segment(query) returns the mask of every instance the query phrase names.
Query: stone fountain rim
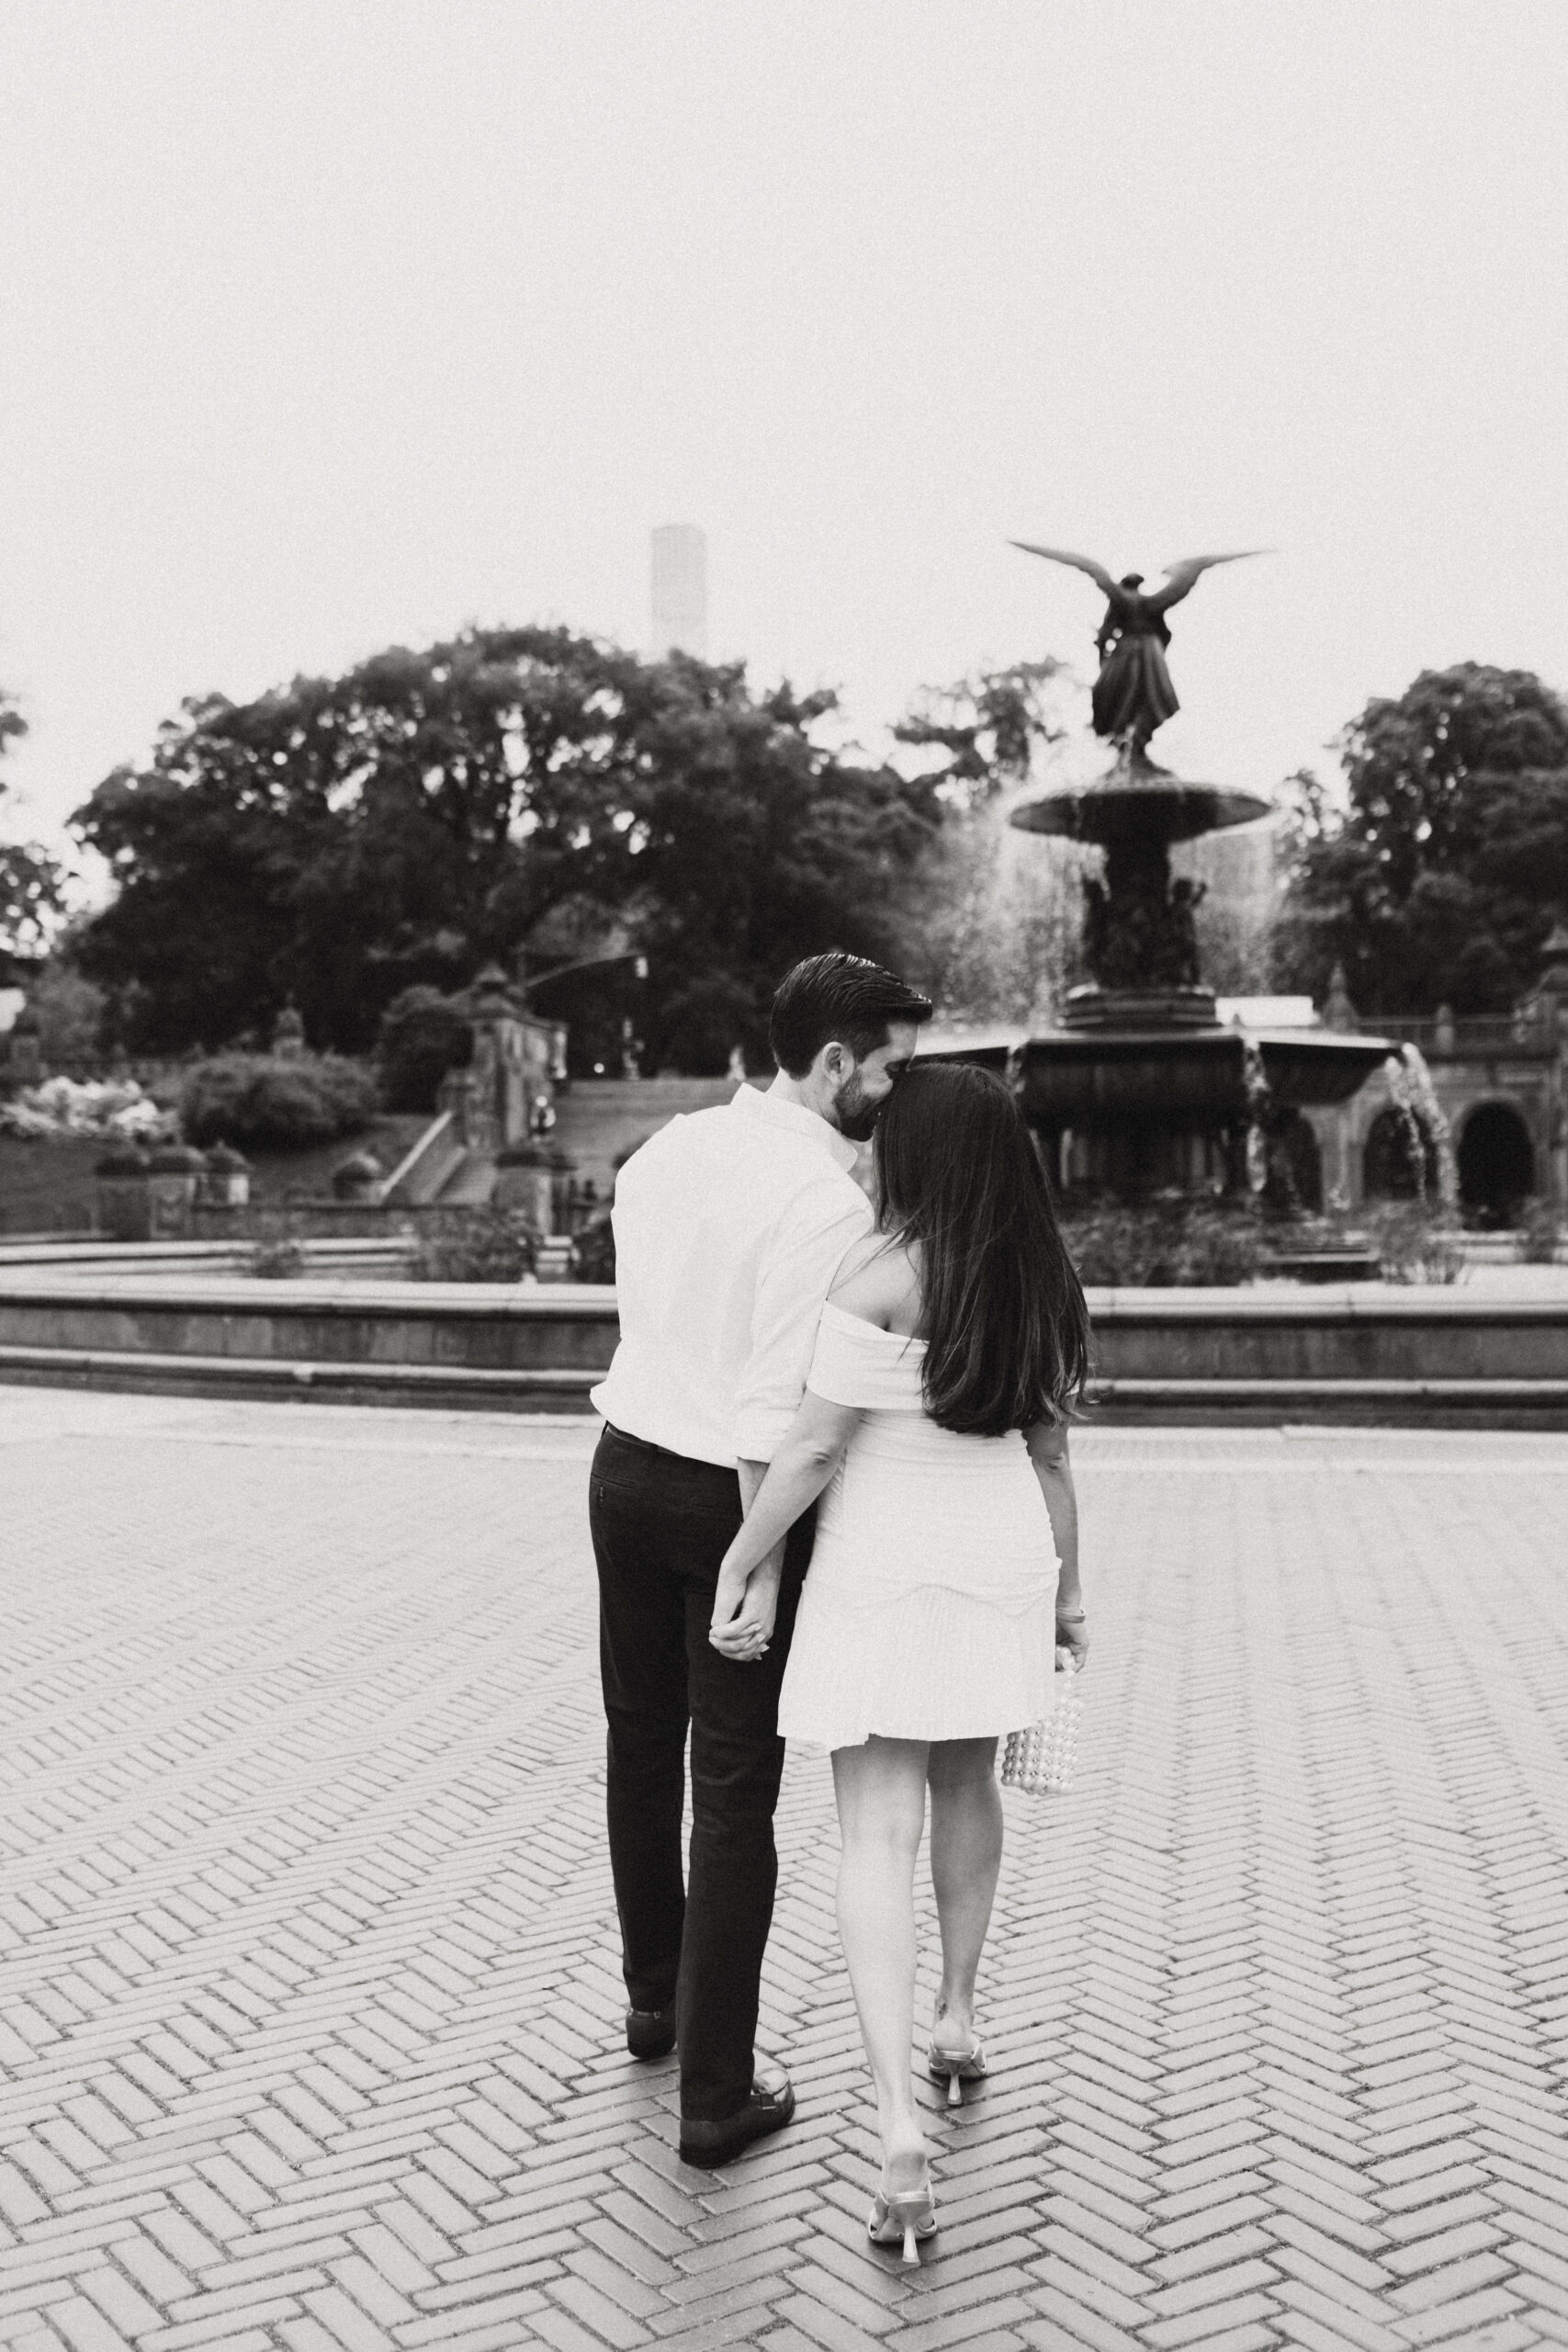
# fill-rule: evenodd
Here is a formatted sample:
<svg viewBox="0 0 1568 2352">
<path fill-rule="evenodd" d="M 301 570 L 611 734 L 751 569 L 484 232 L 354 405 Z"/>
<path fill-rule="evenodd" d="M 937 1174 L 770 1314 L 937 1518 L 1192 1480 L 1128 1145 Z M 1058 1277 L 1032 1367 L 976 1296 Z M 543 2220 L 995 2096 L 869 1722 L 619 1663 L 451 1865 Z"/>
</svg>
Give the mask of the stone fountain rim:
<svg viewBox="0 0 1568 2352">
<path fill-rule="evenodd" d="M 1013 1049 L 1010 1061 L 1021 1074 L 1036 1057 L 1081 1062 L 1097 1058 L 1111 1061 L 1135 1059 L 1153 1052 L 1167 1059 L 1190 1055 L 1213 1061 L 1235 1056 L 1239 1061 L 1247 1044 L 1255 1045 L 1263 1055 L 1266 1068 L 1286 1055 L 1314 1061 L 1357 1059 L 1362 1064 L 1362 1083 L 1381 1063 L 1400 1051 L 1396 1043 L 1367 1033 L 1285 1026 L 1245 1030 L 1235 1024 L 1216 1023 L 1206 1026 L 1192 1024 L 1056 1027 L 1038 1029 Z"/>
<path fill-rule="evenodd" d="M 1162 776 L 1142 776 L 1119 769 L 1088 784 L 1054 786 L 1010 812 L 1009 823 L 1018 830 L 1093 842 L 1134 825 L 1147 826 L 1156 818 L 1159 836 L 1168 842 L 1191 839 L 1259 820 L 1275 813 L 1275 803 L 1238 786 Z"/>
</svg>

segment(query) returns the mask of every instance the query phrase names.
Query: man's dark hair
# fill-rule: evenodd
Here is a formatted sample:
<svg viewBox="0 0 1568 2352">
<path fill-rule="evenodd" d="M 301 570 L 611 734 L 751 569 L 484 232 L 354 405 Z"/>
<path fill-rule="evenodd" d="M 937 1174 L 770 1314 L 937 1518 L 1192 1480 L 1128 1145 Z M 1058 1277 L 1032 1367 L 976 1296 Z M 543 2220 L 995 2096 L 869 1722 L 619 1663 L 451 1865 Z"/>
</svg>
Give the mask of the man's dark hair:
<svg viewBox="0 0 1568 2352">
<path fill-rule="evenodd" d="M 786 974 L 774 995 L 769 1023 L 769 1042 L 779 1067 L 794 1079 L 804 1078 L 822 1047 L 832 1040 L 846 1046 L 859 1062 L 886 1044 L 890 1022 L 922 1023 L 931 1015 L 932 1003 L 884 967 L 843 951 L 832 951 L 802 960 Z"/>
</svg>

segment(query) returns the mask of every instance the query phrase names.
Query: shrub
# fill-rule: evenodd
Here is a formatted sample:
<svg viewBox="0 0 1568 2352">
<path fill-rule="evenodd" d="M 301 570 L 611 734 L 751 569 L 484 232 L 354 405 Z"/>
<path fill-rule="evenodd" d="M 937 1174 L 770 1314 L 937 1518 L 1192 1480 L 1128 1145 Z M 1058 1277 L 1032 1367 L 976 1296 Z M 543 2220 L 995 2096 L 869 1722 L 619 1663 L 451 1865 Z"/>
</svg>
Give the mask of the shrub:
<svg viewBox="0 0 1568 2352">
<path fill-rule="evenodd" d="M 253 1276 L 265 1279 L 295 1279 L 303 1272 L 306 1262 L 305 1250 L 298 1239 L 286 1236 L 258 1242 L 254 1251 L 249 1271 Z"/>
<path fill-rule="evenodd" d="M 1526 1203 L 1520 1220 L 1517 1247 L 1520 1260 L 1527 1263 L 1551 1264 L 1554 1262 L 1561 1235 L 1558 1215 L 1555 1205 L 1551 1200 L 1537 1196 Z"/>
<path fill-rule="evenodd" d="M 1260 1221 L 1251 1211 L 1188 1201 L 1184 1196 L 1165 1194 L 1140 1204 L 1111 1204 L 1090 1209 L 1064 1211 L 1062 1224 L 1068 1250 L 1084 1284 L 1117 1287 L 1239 1285 L 1267 1271 L 1269 1261 Z"/>
<path fill-rule="evenodd" d="M 336 1199 L 350 1201 L 368 1197 L 384 1174 L 380 1161 L 370 1151 L 361 1151 L 342 1163 L 333 1171 L 331 1182 L 333 1193 Z"/>
<path fill-rule="evenodd" d="M 533 1227 L 519 1214 L 491 1207 L 478 1207 L 443 1212 L 425 1225 L 409 1269 L 411 1279 L 432 1282 L 462 1283 L 516 1283 L 534 1268 L 537 1237 Z"/>
<path fill-rule="evenodd" d="M 58 1075 L 21 1092 L 0 1107 L 0 1130 L 31 1138 L 48 1139 L 66 1136 L 96 1134 L 142 1141 L 157 1141 L 172 1132 L 175 1121 L 134 1080 L 78 1081 Z"/>
<path fill-rule="evenodd" d="M 419 985 L 403 989 L 388 1006 L 381 1019 L 378 1046 L 378 1059 L 383 1100 L 389 1110 L 400 1112 L 434 1112 L 438 1085 L 448 1070 L 468 1066 L 474 1043 L 471 1023 L 457 1000 L 430 986 Z"/>
<path fill-rule="evenodd" d="M 1458 1281 L 1464 1265 L 1463 1253 L 1452 1227 L 1451 1215 L 1441 1208 L 1417 1200 L 1369 1205 L 1361 1220 L 1380 1258 L 1382 1277 L 1386 1282 L 1405 1284 L 1451 1284 Z"/>
<path fill-rule="evenodd" d="M 302 1149 L 363 1130 L 377 1106 L 374 1081 L 361 1066 L 333 1055 L 280 1058 L 236 1051 L 202 1061 L 191 1068 L 180 1092 L 180 1121 L 186 1141 L 200 1148 L 220 1142 L 254 1148 Z"/>
<path fill-rule="evenodd" d="M 615 1247 L 610 1217 L 607 1214 L 587 1225 L 577 1237 L 574 1247 L 572 1272 L 574 1279 L 583 1283 L 613 1284 L 616 1278 Z"/>
<path fill-rule="evenodd" d="M 149 1172 L 150 1163 L 148 1155 L 128 1143 L 112 1148 L 100 1156 L 95 1164 L 95 1173 L 100 1177 L 118 1179 L 144 1176 Z"/>
<path fill-rule="evenodd" d="M 103 1064 L 103 1032 L 107 1001 L 105 993 L 74 968 L 62 953 L 51 956 L 29 982 L 28 1009 L 37 1018 L 41 1067 L 78 1080 L 98 1075 Z"/>
</svg>

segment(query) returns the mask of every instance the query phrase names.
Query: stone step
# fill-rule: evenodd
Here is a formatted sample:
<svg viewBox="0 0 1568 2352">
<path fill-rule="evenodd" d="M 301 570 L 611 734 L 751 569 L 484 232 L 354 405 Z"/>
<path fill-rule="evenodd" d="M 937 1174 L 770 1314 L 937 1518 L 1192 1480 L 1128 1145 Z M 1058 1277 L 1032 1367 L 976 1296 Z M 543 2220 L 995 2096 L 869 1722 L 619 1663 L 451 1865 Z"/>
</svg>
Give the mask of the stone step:
<svg viewBox="0 0 1568 2352">
<path fill-rule="evenodd" d="M 578 1080 L 556 1099 L 557 1120 L 548 1140 L 574 1161 L 579 1182 L 592 1181 L 604 1199 L 612 1193 L 617 1162 L 675 1116 L 726 1104 L 735 1093 L 735 1081 L 727 1078 Z"/>
<path fill-rule="evenodd" d="M 446 1178 L 434 1198 L 441 1208 L 487 1205 L 494 1191 L 497 1170 L 494 1155 L 470 1148 L 466 1151 Z"/>
</svg>

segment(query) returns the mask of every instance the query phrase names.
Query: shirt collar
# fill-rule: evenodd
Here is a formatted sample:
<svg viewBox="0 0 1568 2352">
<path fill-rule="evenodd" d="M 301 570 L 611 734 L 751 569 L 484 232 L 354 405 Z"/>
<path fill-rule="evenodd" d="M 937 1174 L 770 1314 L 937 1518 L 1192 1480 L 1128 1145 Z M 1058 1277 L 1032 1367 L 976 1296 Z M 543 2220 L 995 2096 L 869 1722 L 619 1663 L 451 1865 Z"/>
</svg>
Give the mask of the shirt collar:
<svg viewBox="0 0 1568 2352">
<path fill-rule="evenodd" d="M 771 1093 L 765 1093 L 747 1083 L 740 1084 L 732 1099 L 730 1109 L 804 1136 L 823 1148 L 846 1173 L 853 1168 L 858 1157 L 858 1148 L 813 1111 Z"/>
</svg>

